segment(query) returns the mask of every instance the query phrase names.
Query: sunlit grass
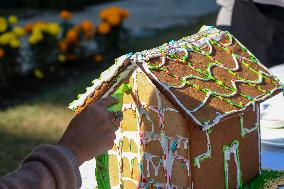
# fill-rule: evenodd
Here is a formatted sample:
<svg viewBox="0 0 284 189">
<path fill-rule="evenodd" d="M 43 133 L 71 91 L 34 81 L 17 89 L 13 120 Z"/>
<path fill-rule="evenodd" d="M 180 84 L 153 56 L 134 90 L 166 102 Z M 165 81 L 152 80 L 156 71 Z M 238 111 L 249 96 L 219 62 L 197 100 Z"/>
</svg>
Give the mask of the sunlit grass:
<svg viewBox="0 0 284 189">
<path fill-rule="evenodd" d="M 0 112 L 0 141 L 1 139 L 0 147 L 1 151 L 0 156 L 0 176 L 16 168 L 18 164 L 22 161 L 23 157 L 39 144 L 50 143 L 56 143 L 64 131 L 69 122 L 73 115 L 73 113 L 62 106 L 55 106 L 54 104 L 39 103 L 35 104 L 28 104 L 19 106 Z"/>
</svg>

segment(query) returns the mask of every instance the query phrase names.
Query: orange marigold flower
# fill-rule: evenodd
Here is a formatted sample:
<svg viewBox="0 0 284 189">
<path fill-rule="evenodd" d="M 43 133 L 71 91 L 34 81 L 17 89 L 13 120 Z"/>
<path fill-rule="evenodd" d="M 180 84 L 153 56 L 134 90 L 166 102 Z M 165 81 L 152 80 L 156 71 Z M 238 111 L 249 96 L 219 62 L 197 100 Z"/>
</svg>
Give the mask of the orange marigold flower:
<svg viewBox="0 0 284 189">
<path fill-rule="evenodd" d="M 67 45 L 66 41 L 62 40 L 63 41 L 59 41 L 59 50 L 63 52 L 67 50 L 68 48 L 68 43 Z"/>
<path fill-rule="evenodd" d="M 0 48 L 0 58 L 4 57 L 5 53 L 4 49 Z"/>
<path fill-rule="evenodd" d="M 99 15 L 102 20 L 106 20 L 110 15 L 118 15 L 119 13 L 119 8 L 115 6 L 113 6 L 108 8 L 107 8 L 100 11 Z"/>
<path fill-rule="evenodd" d="M 124 9 L 121 9 L 121 17 L 124 19 L 128 18 L 129 14 L 128 10 Z"/>
<path fill-rule="evenodd" d="M 66 39 L 68 43 L 73 43 L 77 42 L 78 38 L 77 32 L 76 31 L 71 29 L 71 30 L 68 31 L 66 35 Z"/>
<path fill-rule="evenodd" d="M 120 19 L 119 15 L 117 15 L 113 14 L 113 15 L 108 16 L 106 20 L 110 25 L 115 26 L 119 25 L 121 23 L 121 19 Z"/>
<path fill-rule="evenodd" d="M 60 13 L 60 17 L 64 20 L 68 20 L 71 19 L 72 15 L 70 11 L 66 10 L 62 10 Z"/>
<path fill-rule="evenodd" d="M 91 31 L 93 29 L 93 25 L 91 21 L 89 20 L 84 20 L 81 22 L 81 26 L 84 32 L 85 31 Z"/>
<path fill-rule="evenodd" d="M 111 27 L 108 23 L 104 22 L 102 22 L 102 23 L 98 25 L 97 29 L 98 33 L 105 34 L 106 34 L 110 31 Z"/>
<path fill-rule="evenodd" d="M 94 28 L 93 23 L 89 20 L 84 20 L 81 22 L 81 26 L 83 31 L 86 38 L 90 38 L 92 37 L 94 32 Z"/>
<path fill-rule="evenodd" d="M 95 55 L 94 60 L 97 62 L 101 62 L 103 60 L 103 56 L 101 55 Z"/>
<path fill-rule="evenodd" d="M 27 33 L 31 33 L 33 28 L 33 24 L 31 23 L 27 23 L 24 27 L 25 32 Z"/>
</svg>

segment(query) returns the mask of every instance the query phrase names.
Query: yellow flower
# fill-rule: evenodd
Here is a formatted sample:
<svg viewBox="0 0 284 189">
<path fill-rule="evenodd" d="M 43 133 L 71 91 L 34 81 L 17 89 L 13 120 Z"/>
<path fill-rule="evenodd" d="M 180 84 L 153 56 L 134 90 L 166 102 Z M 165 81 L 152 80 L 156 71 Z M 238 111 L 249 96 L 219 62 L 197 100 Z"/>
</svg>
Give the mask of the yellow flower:
<svg viewBox="0 0 284 189">
<path fill-rule="evenodd" d="M 120 15 L 114 15 L 116 14 L 108 16 L 106 20 L 110 25 L 115 26 L 119 25 L 121 21 L 120 17 L 118 16 Z"/>
<path fill-rule="evenodd" d="M 16 38 L 12 39 L 10 42 L 10 46 L 13 48 L 18 48 L 20 45 L 20 41 Z"/>
<path fill-rule="evenodd" d="M 32 34 L 42 34 L 42 30 L 43 31 L 40 27 L 34 27 L 32 31 Z"/>
<path fill-rule="evenodd" d="M 107 34 L 110 30 L 111 28 L 109 24 L 104 22 L 102 22 L 102 23 L 98 25 L 97 30 L 99 33 L 103 34 Z"/>
<path fill-rule="evenodd" d="M 0 58 L 4 57 L 5 53 L 4 49 L 2 48 L 0 48 Z"/>
<path fill-rule="evenodd" d="M 11 15 L 10 17 L 9 15 L 8 22 L 11 24 L 15 24 L 19 21 L 18 20 L 17 16 L 13 15 Z"/>
<path fill-rule="evenodd" d="M 11 32 L 7 32 L 3 34 L 0 36 L 0 44 L 5 45 L 9 44 L 12 39 L 16 38 L 16 36 Z"/>
<path fill-rule="evenodd" d="M 30 36 L 28 40 L 30 44 L 35 44 L 42 40 L 43 38 L 43 36 L 41 32 L 33 32 L 31 36 Z"/>
<path fill-rule="evenodd" d="M 41 30 L 45 30 L 47 28 L 47 24 L 43 21 L 38 21 L 34 24 L 34 28 L 33 29 L 35 29 L 35 28 Z"/>
<path fill-rule="evenodd" d="M 31 44 L 36 44 L 38 40 L 37 40 L 35 36 L 31 35 L 28 39 L 28 42 Z"/>
<path fill-rule="evenodd" d="M 25 30 L 21 27 L 17 26 L 13 28 L 13 32 L 17 37 L 21 37 L 25 35 Z"/>
<path fill-rule="evenodd" d="M 34 72 L 34 76 L 39 79 L 42 79 L 44 76 L 43 72 L 39 69 L 35 69 Z"/>
<path fill-rule="evenodd" d="M 0 31 L 1 33 L 6 31 L 7 27 L 7 22 L 5 18 L 4 17 L 0 17 Z"/>
<path fill-rule="evenodd" d="M 66 60 L 66 56 L 64 54 L 60 54 L 58 57 L 58 60 L 61 62 L 65 62 Z"/>
<path fill-rule="evenodd" d="M 53 22 L 49 23 L 48 22 L 47 28 L 48 32 L 52 35 L 56 36 L 61 32 L 61 28 L 60 27 L 57 23 Z"/>
</svg>

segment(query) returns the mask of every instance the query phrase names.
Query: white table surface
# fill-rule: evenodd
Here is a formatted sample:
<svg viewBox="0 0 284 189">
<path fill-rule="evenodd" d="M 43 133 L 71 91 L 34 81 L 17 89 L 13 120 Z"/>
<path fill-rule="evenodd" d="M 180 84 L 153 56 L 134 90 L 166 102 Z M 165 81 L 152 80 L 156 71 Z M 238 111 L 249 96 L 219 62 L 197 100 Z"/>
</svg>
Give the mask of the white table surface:
<svg viewBox="0 0 284 189">
<path fill-rule="evenodd" d="M 262 168 L 269 168 L 277 170 L 284 170 L 284 110 L 284 99 L 283 94 L 278 94 L 278 95 L 262 103 L 261 114 L 260 118 L 261 134 L 262 140 L 267 143 L 271 143 L 273 145 L 266 145 L 262 144 L 262 153 L 261 151 L 262 159 Z M 284 78 L 284 64 L 283 64 L 270 68 L 270 71 L 279 78 L 283 84 Z M 280 146 L 283 145 L 281 149 L 274 146 Z M 277 145 L 272 146 L 276 143 Z"/>
</svg>

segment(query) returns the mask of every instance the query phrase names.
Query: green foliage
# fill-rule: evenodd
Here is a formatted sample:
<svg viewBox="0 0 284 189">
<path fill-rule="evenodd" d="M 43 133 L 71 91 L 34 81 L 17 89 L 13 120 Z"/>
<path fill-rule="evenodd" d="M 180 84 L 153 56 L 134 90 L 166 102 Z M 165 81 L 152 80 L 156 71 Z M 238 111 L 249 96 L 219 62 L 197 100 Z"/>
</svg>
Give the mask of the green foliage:
<svg viewBox="0 0 284 189">
<path fill-rule="evenodd" d="M 256 179 L 255 179 L 251 182 L 250 183 L 243 186 L 242 189 L 262 189 L 271 188 L 267 185 L 272 184 L 278 179 L 284 177 L 284 171 L 280 171 L 270 170 L 266 169 L 268 170 L 262 170 L 261 176 L 260 174 Z"/>
</svg>

